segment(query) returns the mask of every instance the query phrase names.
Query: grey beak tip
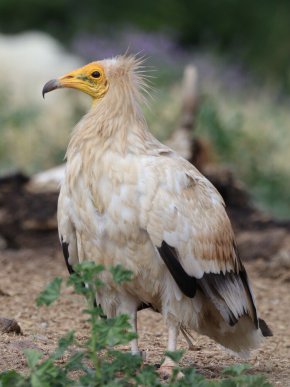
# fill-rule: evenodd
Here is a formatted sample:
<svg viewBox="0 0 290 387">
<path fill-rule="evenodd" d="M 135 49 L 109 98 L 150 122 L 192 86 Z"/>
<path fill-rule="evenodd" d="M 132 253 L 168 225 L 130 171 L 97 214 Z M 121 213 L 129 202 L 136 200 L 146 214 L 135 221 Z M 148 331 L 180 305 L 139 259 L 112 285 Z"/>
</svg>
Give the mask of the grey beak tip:
<svg viewBox="0 0 290 387">
<path fill-rule="evenodd" d="M 57 79 L 54 79 L 49 81 L 44 85 L 42 92 L 43 99 L 44 97 L 45 99 L 45 94 L 56 89 L 62 87 Z"/>
</svg>

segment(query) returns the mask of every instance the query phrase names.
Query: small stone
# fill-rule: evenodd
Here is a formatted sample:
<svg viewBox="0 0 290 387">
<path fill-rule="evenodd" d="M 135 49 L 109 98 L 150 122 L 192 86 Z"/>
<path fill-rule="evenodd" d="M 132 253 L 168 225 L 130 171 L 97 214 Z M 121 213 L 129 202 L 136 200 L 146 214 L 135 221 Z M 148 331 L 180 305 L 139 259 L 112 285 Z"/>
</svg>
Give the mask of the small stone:
<svg viewBox="0 0 290 387">
<path fill-rule="evenodd" d="M 20 326 L 19 325 L 16 320 L 12 319 L 4 318 L 0 317 L 0 332 L 3 333 L 14 333 L 18 335 L 22 335 L 23 333 Z"/>
<path fill-rule="evenodd" d="M 8 297 L 11 296 L 0 288 L 0 296 L 3 296 Z"/>
<path fill-rule="evenodd" d="M 34 336 L 35 340 L 41 341 L 45 344 L 47 343 L 48 339 L 46 336 L 40 335 L 36 335 Z"/>
</svg>

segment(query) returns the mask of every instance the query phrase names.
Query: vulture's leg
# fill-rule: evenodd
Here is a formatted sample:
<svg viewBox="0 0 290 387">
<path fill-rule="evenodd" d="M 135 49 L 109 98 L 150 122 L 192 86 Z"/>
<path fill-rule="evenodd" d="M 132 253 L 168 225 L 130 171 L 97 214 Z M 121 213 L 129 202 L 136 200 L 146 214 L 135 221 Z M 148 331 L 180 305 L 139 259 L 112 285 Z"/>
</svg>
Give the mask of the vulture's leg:
<svg viewBox="0 0 290 387">
<path fill-rule="evenodd" d="M 130 322 L 132 326 L 132 331 L 137 334 L 137 309 L 132 313 L 130 315 Z M 134 338 L 130 343 L 131 347 L 131 351 L 132 355 L 141 355 L 141 354 L 138 347 L 138 338 Z"/>
<path fill-rule="evenodd" d="M 129 321 L 132 327 L 132 331 L 137 334 L 137 311 L 139 303 L 140 302 L 136 300 L 130 296 L 126 296 L 119 301 L 121 301 L 117 311 L 118 314 L 127 314 L 129 317 Z M 132 355 L 140 355 L 141 357 L 142 353 L 139 351 L 138 344 L 138 338 L 135 338 L 130 342 L 131 350 Z"/>
<path fill-rule="evenodd" d="M 159 370 L 160 375 L 165 379 L 167 379 L 172 376 L 173 373 L 173 369 L 178 366 L 172 359 L 166 356 L 164 361 L 160 367 Z M 170 325 L 168 329 L 168 343 L 167 350 L 171 352 L 172 352 L 176 351 L 177 341 L 177 337 L 179 332 L 179 328 L 176 326 Z M 184 375 L 180 372 L 179 372 L 177 377 L 180 378 Z"/>
</svg>

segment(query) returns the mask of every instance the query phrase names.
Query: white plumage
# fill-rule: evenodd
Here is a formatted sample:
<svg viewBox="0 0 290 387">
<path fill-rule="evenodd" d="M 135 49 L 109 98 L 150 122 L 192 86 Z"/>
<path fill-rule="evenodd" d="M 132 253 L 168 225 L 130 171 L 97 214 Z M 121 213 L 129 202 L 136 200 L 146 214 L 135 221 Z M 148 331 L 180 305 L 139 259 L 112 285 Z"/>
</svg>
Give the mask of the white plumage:
<svg viewBox="0 0 290 387">
<path fill-rule="evenodd" d="M 141 69 L 141 63 L 133 57 L 119 57 L 111 60 L 94 62 L 59 79 L 48 82 L 44 88 L 44 93 L 59 87 L 71 87 L 79 89 L 91 95 L 94 101 L 92 108 L 75 128 L 68 147 L 65 179 L 61 187 L 58 208 L 59 236 L 68 249 L 68 266 L 70 270 L 74 263 L 89 260 L 107 266 L 121 264 L 134 273 L 132 282 L 121 286 L 114 284 L 109 276 L 103 275 L 106 286 L 95 297 L 109 317 L 120 313 L 129 313 L 135 330 L 137 309 L 141 306 L 147 305 L 162 313 L 169 330 L 168 350 L 175 350 L 179 328 L 188 339 L 187 332 L 193 329 L 212 338 L 222 345 L 243 356 L 260 344 L 263 336 L 272 334 L 265 322 L 257 318 L 256 307 L 244 267 L 237 255 L 233 232 L 220 195 L 208 180 L 191 164 L 154 138 L 149 132 L 140 107 L 146 85 Z M 132 353 L 138 353 L 137 340 L 132 341 Z M 163 368 L 172 366 L 167 359 Z"/>
</svg>

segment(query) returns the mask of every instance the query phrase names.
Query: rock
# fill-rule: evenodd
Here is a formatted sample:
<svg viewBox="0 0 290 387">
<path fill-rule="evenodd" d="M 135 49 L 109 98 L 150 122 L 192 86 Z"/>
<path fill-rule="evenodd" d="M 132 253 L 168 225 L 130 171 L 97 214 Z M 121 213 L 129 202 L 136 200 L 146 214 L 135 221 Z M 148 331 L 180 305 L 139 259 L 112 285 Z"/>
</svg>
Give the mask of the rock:
<svg viewBox="0 0 290 387">
<path fill-rule="evenodd" d="M 6 297 L 9 297 L 10 296 L 7 292 L 3 291 L 0 287 L 0 297 L 4 297 L 2 296 Z"/>
<path fill-rule="evenodd" d="M 14 333 L 18 335 L 22 335 L 23 334 L 21 328 L 17 322 L 17 321 L 13 319 L 3 318 L 1 316 L 0 321 L 0 332 L 3 333 Z"/>
</svg>

